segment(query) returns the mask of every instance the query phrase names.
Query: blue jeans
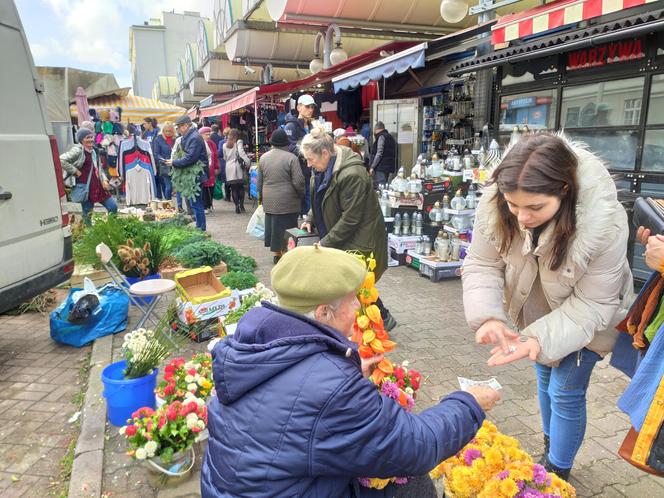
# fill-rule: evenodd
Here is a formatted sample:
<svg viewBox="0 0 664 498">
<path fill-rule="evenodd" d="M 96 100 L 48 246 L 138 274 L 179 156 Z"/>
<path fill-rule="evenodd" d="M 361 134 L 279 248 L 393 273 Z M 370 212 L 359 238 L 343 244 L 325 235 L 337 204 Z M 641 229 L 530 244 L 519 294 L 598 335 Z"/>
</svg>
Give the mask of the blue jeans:
<svg viewBox="0 0 664 498">
<path fill-rule="evenodd" d="M 172 185 L 170 177 L 166 175 L 164 176 L 161 175 L 156 177 L 156 188 L 157 190 L 156 195 L 158 199 L 171 200 L 172 196 Z"/>
<path fill-rule="evenodd" d="M 544 365 L 536 364 L 538 387 L 538 395 L 544 434 L 550 438 L 550 447 L 548 457 L 549 462 L 562 469 L 568 469 L 572 467 L 575 456 L 579 449 L 584 438 L 586 427 L 586 393 L 592 371 L 597 361 L 601 361 L 601 356 L 585 348 L 565 357 L 558 367 L 548 367 Z"/>
<path fill-rule="evenodd" d="M 81 203 L 84 222 L 87 224 L 91 224 L 90 215 L 94 207 L 94 203 L 88 200 Z M 110 213 L 116 213 L 118 208 L 115 200 L 112 196 L 107 199 L 101 203 L 106 209 Z"/>
<path fill-rule="evenodd" d="M 201 190 L 198 195 L 194 198 L 188 199 L 188 202 L 193 212 L 197 228 L 203 231 L 206 231 L 206 219 L 203 198 L 203 187 L 201 187 Z"/>
</svg>

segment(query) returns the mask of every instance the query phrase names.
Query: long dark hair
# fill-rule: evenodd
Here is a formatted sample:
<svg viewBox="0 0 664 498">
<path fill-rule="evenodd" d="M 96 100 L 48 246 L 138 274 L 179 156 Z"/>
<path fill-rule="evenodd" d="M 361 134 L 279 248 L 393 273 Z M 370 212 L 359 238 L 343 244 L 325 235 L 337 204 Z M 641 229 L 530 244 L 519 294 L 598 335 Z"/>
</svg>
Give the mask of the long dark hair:
<svg viewBox="0 0 664 498">
<path fill-rule="evenodd" d="M 511 213 L 503 194 L 519 190 L 530 193 L 555 196 L 561 199 L 561 205 L 553 219 L 555 223 L 553 238 L 553 254 L 550 266 L 550 270 L 557 270 L 564 262 L 568 252 L 569 242 L 576 232 L 576 208 L 578 193 L 577 171 L 578 159 L 576 155 L 562 138 L 549 133 L 537 133 L 522 137 L 509 151 L 492 174 L 491 183 L 498 185 L 495 201 L 499 214 L 498 233 L 501 253 L 505 255 L 519 231 L 517 218 Z"/>
</svg>

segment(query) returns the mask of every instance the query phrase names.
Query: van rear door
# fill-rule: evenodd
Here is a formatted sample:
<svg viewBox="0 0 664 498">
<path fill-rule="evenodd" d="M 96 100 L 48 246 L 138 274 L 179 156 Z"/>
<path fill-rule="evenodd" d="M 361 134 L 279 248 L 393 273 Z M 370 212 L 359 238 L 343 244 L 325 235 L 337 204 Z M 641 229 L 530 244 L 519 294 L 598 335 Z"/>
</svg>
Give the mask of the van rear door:
<svg viewBox="0 0 664 498">
<path fill-rule="evenodd" d="M 46 109 L 33 62 L 16 8 L 12 2 L 0 2 L 0 68 L 0 141 L 0 295 L 22 282 L 53 271 L 62 265 L 68 227 L 64 227 L 56 174 L 49 136 L 51 128 L 46 116 Z"/>
</svg>

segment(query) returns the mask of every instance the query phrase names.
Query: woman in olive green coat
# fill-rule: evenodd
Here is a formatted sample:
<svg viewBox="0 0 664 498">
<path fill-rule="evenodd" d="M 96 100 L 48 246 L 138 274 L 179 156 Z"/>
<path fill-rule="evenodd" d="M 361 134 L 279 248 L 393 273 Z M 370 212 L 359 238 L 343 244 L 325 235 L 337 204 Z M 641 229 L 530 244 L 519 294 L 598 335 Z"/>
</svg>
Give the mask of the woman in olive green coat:
<svg viewBox="0 0 664 498">
<path fill-rule="evenodd" d="M 308 163 L 314 170 L 311 180 L 311 209 L 302 227 L 310 231 L 315 226 L 321 239 L 321 245 L 347 251 L 358 251 L 366 255 L 373 253 L 376 261 L 375 276 L 378 281 L 387 267 L 387 237 L 384 220 L 378 199 L 372 187 L 372 182 L 360 157 L 347 147 L 335 145 L 333 139 L 321 128 L 314 128 L 302 141 L 301 149 Z M 396 326 L 396 321 L 379 301 L 386 327 L 389 331 Z"/>
</svg>

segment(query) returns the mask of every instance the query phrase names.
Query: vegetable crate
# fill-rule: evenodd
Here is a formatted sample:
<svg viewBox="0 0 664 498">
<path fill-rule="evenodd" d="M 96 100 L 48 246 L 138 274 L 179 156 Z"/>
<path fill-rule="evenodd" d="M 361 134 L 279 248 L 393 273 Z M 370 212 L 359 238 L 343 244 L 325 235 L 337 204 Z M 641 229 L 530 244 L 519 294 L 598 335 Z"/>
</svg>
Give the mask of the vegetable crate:
<svg viewBox="0 0 664 498">
<path fill-rule="evenodd" d="M 201 304 L 218 300 L 222 298 L 230 296 L 231 291 L 227 289 L 214 275 L 211 267 L 207 266 L 199 268 L 185 271 L 175 275 L 176 287 L 176 291 L 183 301 L 187 301 L 193 304 Z"/>
<path fill-rule="evenodd" d="M 205 342 L 213 338 L 222 336 L 223 326 L 219 317 L 202 320 L 189 324 L 177 317 L 171 322 L 171 327 L 175 330 L 179 330 L 185 333 L 193 341 L 198 343 Z"/>
</svg>

